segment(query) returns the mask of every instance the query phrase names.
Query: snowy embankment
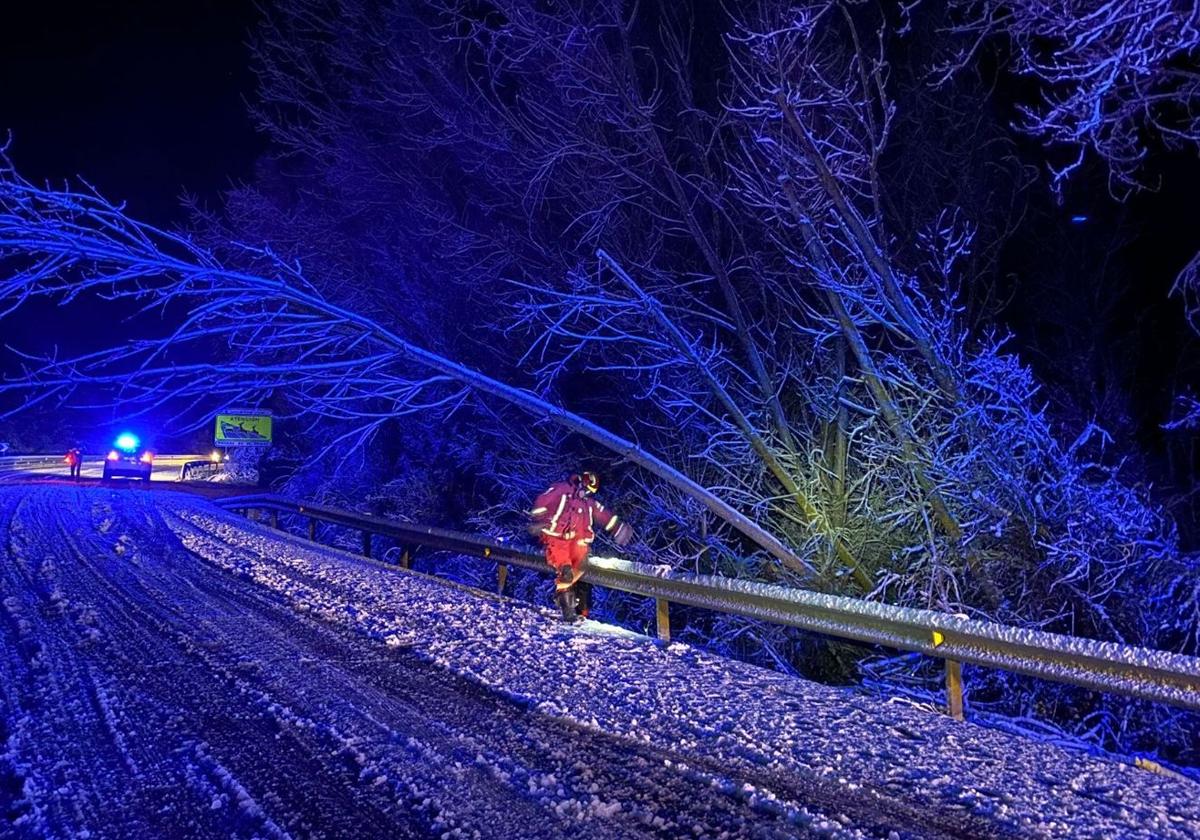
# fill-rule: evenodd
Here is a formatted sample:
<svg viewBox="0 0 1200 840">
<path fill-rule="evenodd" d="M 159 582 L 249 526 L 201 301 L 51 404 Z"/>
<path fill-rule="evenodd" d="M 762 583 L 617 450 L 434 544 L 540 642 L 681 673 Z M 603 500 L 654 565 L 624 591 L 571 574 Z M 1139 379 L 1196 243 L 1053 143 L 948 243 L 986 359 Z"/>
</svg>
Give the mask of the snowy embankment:
<svg viewBox="0 0 1200 840">
<path fill-rule="evenodd" d="M 0 581 L 0 700 L 3 704 L 0 799 L 14 832 L 26 836 L 135 835 L 170 836 L 735 837 L 1200 837 L 1200 787 L 891 703 L 795 679 L 599 625 L 563 629 L 548 611 L 485 596 L 282 536 L 182 495 L 16 487 L 0 491 L 0 534 L 7 534 L 8 555 Z"/>
</svg>

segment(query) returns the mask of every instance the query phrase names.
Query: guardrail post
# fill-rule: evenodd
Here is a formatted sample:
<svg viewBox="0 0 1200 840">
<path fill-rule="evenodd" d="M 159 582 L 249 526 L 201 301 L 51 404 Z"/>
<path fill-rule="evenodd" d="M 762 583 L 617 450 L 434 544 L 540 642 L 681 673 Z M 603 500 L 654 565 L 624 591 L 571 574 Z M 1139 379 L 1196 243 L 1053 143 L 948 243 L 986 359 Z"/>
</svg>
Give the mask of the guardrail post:
<svg viewBox="0 0 1200 840">
<path fill-rule="evenodd" d="M 274 510 L 270 510 L 270 526 L 275 529 L 278 529 L 278 511 Z"/>
<path fill-rule="evenodd" d="M 656 609 L 657 635 L 659 639 L 665 642 L 670 642 L 669 607 L 669 603 L 666 599 L 660 598 L 656 598 Z"/>
<path fill-rule="evenodd" d="M 372 540 L 372 535 L 370 531 L 364 530 L 362 532 L 362 555 L 368 558 L 371 558 Z"/>
<path fill-rule="evenodd" d="M 398 561 L 399 566 L 404 569 L 408 569 L 411 567 L 411 563 L 413 551 L 412 547 L 408 545 L 402 546 L 400 557 Z"/>
<path fill-rule="evenodd" d="M 946 673 L 947 712 L 954 719 L 958 721 L 964 721 L 963 692 L 963 686 L 961 668 L 961 663 L 955 660 L 945 659 Z"/>
<path fill-rule="evenodd" d="M 499 595 L 503 595 L 506 584 L 509 568 L 508 564 L 498 564 L 497 571 L 497 592 Z"/>
<path fill-rule="evenodd" d="M 946 658 L 945 663 L 945 674 L 947 713 L 954 719 L 960 721 L 964 720 L 962 675 L 960 662 Z M 932 632 L 932 641 L 935 648 L 944 644 L 946 640 L 944 632 L 935 628 Z"/>
<path fill-rule="evenodd" d="M 308 539 L 315 542 L 317 535 L 317 521 L 315 517 L 308 517 Z"/>
</svg>

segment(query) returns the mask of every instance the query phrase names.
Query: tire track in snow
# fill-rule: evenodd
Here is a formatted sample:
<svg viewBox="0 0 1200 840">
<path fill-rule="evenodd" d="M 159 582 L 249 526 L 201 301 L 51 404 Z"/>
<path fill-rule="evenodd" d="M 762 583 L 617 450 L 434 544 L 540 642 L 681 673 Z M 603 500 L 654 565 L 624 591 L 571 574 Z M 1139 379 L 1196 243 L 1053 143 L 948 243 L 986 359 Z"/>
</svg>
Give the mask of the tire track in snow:
<svg viewBox="0 0 1200 840">
<path fill-rule="evenodd" d="M 139 776 L 149 762 L 136 759 L 122 726 L 110 679 L 103 673 L 108 648 L 96 634 L 95 593 L 76 587 L 67 596 L 57 568 L 90 561 L 72 541 L 70 532 L 57 527 L 54 514 L 39 504 L 36 493 L 23 499 L 20 518 L 9 521 L 9 550 L 3 578 L 4 592 L 23 597 L 23 617 L 40 650 L 36 662 L 27 662 L 20 690 L 21 720 L 26 724 L 27 736 L 12 751 L 29 771 L 23 798 L 35 815 L 15 825 L 28 836 L 64 836 L 75 833 L 63 826 L 102 826 L 114 833 L 146 832 L 154 827 L 153 816 L 164 803 L 154 796 L 155 781 Z M 169 827 L 162 823 L 156 827 L 160 834 Z M 71 530 L 81 528 L 77 520 Z M 132 775 L 138 783 L 128 784 Z"/>
<path fill-rule="evenodd" d="M 329 836 L 360 836 L 396 827 L 390 799 L 353 796 L 344 769 L 328 762 L 324 756 L 277 727 L 267 714 L 248 709 L 238 674 L 215 657 L 226 641 L 204 632 L 203 612 L 221 607 L 186 597 L 196 590 L 187 576 L 190 571 L 205 570 L 176 548 L 147 502 L 138 502 L 140 509 L 119 511 L 116 538 L 103 539 L 104 523 L 78 539 L 68 533 L 79 525 L 68 516 L 57 525 L 79 562 L 74 567 L 77 588 L 96 593 L 107 643 L 102 660 L 131 690 L 118 712 L 137 738 L 139 750 L 149 754 L 157 772 L 172 779 L 171 789 L 190 790 L 191 798 L 167 808 L 194 817 L 200 811 L 199 833 L 212 818 L 246 836 L 281 833 L 254 794 L 294 817 L 295 831 L 312 834 L 305 813 L 319 810 Z M 128 809 L 133 815 L 147 811 L 135 798 Z M 140 778 L 136 787 L 154 787 Z M 238 777 L 256 782 L 243 784 Z"/>
<path fill-rule="evenodd" d="M 21 797 L 12 804 L 28 818 L 14 820 L 15 827 L 33 837 L 52 832 L 49 827 L 64 820 L 96 823 L 106 818 L 108 800 L 119 795 L 119 786 L 109 774 L 93 775 L 93 769 L 121 761 L 120 747 L 107 723 L 89 662 L 77 655 L 75 634 L 71 628 L 71 603 L 62 590 L 55 547 L 45 545 L 38 530 L 34 498 L 19 497 L 8 513 L 8 555 L 0 577 L 6 611 L 22 640 L 6 658 L 6 684 L 15 688 L 5 706 L 6 727 L 11 732 L 6 759 L 20 769 L 22 779 Z"/>
</svg>

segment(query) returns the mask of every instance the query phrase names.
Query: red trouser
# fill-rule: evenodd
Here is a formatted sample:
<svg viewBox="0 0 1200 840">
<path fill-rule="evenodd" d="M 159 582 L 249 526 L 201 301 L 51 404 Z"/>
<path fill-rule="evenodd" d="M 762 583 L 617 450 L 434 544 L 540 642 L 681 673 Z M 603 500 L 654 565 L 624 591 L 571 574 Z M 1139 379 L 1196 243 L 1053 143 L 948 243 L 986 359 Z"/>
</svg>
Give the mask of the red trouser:
<svg viewBox="0 0 1200 840">
<path fill-rule="evenodd" d="M 543 534 L 547 562 L 558 572 L 557 590 L 569 589 L 583 574 L 582 568 L 588 554 L 589 546 L 574 539 L 569 540 Z M 570 577 L 564 581 L 567 576 L 564 572 L 564 567 L 568 567 L 572 570 Z"/>
</svg>

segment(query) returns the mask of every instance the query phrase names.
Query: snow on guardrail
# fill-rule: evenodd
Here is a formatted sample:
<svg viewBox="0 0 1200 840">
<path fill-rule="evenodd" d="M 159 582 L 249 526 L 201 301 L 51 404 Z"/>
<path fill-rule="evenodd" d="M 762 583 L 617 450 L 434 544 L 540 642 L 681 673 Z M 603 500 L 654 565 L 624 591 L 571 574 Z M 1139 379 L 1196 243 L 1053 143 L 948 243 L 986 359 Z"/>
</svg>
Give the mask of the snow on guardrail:
<svg viewBox="0 0 1200 840">
<path fill-rule="evenodd" d="M 722 577 L 673 573 L 661 575 L 638 563 L 599 557 L 588 563 L 591 581 L 653 597 L 832 635 L 1028 675 L 1112 693 L 1134 696 L 1200 711 L 1200 658 L 1169 652 L 1016 627 L 937 612 Z"/>
<path fill-rule="evenodd" d="M 44 455 L 0 456 L 0 469 L 8 468 L 12 469 L 21 467 L 49 465 L 63 463 L 65 455 L 65 450 L 63 454 L 55 455 Z"/>
</svg>

